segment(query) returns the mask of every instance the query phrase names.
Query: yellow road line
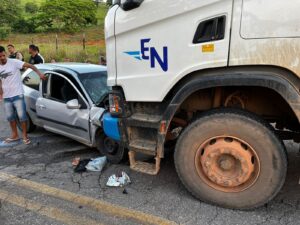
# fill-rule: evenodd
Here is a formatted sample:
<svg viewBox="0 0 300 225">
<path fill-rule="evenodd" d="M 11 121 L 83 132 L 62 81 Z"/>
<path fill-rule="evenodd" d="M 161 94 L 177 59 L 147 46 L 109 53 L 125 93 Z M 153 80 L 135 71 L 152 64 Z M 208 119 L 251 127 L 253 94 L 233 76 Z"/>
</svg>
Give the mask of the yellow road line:
<svg viewBox="0 0 300 225">
<path fill-rule="evenodd" d="M 63 210 L 53 207 L 45 206 L 40 204 L 33 201 L 17 195 L 11 194 L 8 192 L 1 190 L 0 191 L 0 199 L 11 204 L 21 207 L 47 217 L 63 223 L 67 225 L 81 225 L 85 224 L 94 225 L 101 225 L 101 223 L 96 222 L 98 221 L 88 219 L 81 216 L 80 217 L 70 213 L 62 211 Z"/>
<path fill-rule="evenodd" d="M 35 182 L 4 173 L 0 172 L 0 180 L 7 181 L 15 184 L 21 187 L 24 187 L 40 193 L 58 198 L 78 204 L 84 206 L 91 208 L 99 212 L 118 217 L 128 219 L 132 219 L 139 222 L 143 224 L 164 225 L 174 225 L 177 223 L 152 215 L 148 214 L 138 211 L 115 205 L 106 202 L 81 195 L 77 194 L 67 191 L 59 189 Z"/>
</svg>

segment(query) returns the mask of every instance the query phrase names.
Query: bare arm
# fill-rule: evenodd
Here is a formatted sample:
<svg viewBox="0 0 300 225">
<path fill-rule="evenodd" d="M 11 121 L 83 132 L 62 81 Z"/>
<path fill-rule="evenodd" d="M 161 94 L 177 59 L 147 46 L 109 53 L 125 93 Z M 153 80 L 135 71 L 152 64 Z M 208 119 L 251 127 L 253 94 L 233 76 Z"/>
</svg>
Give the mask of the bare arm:
<svg viewBox="0 0 300 225">
<path fill-rule="evenodd" d="M 42 80 L 46 80 L 46 76 L 33 65 L 32 65 L 28 63 L 24 63 L 23 68 L 30 68 L 31 69 L 39 75 Z"/>
</svg>

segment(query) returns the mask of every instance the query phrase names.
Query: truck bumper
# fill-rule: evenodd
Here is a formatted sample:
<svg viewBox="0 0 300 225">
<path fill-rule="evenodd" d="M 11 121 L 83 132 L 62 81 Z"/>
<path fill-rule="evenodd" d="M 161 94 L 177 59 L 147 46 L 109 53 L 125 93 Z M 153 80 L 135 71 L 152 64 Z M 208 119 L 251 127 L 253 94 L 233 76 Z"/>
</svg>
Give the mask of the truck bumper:
<svg viewBox="0 0 300 225">
<path fill-rule="evenodd" d="M 121 141 L 121 137 L 119 127 L 119 119 L 117 118 L 112 117 L 109 113 L 106 113 L 103 117 L 103 128 L 106 135 L 111 138 L 117 141 Z"/>
</svg>

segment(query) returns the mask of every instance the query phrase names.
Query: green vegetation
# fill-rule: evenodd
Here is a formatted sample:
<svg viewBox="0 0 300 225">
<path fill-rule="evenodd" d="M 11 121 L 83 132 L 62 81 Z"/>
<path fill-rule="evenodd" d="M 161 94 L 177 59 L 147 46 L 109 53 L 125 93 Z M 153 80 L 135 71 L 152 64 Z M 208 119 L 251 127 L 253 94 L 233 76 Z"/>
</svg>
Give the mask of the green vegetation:
<svg viewBox="0 0 300 225">
<path fill-rule="evenodd" d="M 6 38 L 9 34 L 11 30 L 11 28 L 18 20 L 21 14 L 21 12 L 19 4 L 20 4 L 20 0 L 1 0 L 0 9 L 0 22 L 1 26 L 0 33 L 0 38 L 2 39 Z"/>
<path fill-rule="evenodd" d="M 36 25 L 42 29 L 47 30 L 53 30 L 64 31 L 72 33 L 79 30 L 83 27 L 87 27 L 88 25 L 92 25 L 97 23 L 96 15 L 97 9 L 95 3 L 90 0 L 75 0 L 77 1 L 71 0 L 47 0 L 40 8 L 40 12 L 35 16 L 31 19 L 38 20 Z"/>
<path fill-rule="evenodd" d="M 40 6 L 43 2 L 44 4 L 45 0 L 21 0 L 21 5 L 24 7 L 26 3 L 28 3 L 29 2 L 38 4 Z"/>
<path fill-rule="evenodd" d="M 5 46 L 9 43 L 13 43 L 16 47 L 18 51 L 20 51 L 25 55 L 25 59 L 29 59 L 28 52 L 28 45 L 33 43 L 39 46 L 42 54 L 48 63 L 53 58 L 57 61 L 62 61 L 66 60 L 82 62 L 89 61 L 98 64 L 100 56 L 105 56 L 104 31 L 104 19 L 108 9 L 107 4 L 100 4 L 98 9 L 91 0 L 77 0 L 72 2 L 89 1 L 90 7 L 94 7 L 95 11 L 93 17 L 87 16 L 88 23 L 83 22 L 73 30 L 64 29 L 64 23 L 58 23 L 52 20 L 53 26 L 47 27 L 35 26 L 38 21 L 36 18 L 40 13 L 42 8 L 48 0 L 0 0 L 3 1 L 8 1 L 10 5 L 14 2 L 18 2 L 19 5 L 18 24 L 4 23 L 0 22 L 6 26 L 0 27 L 0 44 Z M 72 0 L 52 0 L 48 2 L 58 2 L 61 6 L 62 2 L 70 2 Z M 73 21 L 75 19 L 70 17 L 72 13 L 70 11 L 65 15 L 69 21 Z M 39 11 L 33 14 L 32 9 L 34 12 L 37 5 Z M 0 13 L 2 13 L 3 4 L 0 4 Z M 83 39 L 85 35 L 85 50 L 83 44 Z M 56 34 L 58 43 L 57 48 L 56 47 Z M 82 4 L 79 8 L 79 11 L 82 7 Z M 1 33 L 5 33 L 2 37 Z M 10 34 L 8 32 L 12 30 Z M 37 20 L 32 20 L 33 18 Z"/>
<path fill-rule="evenodd" d="M 25 5 L 25 12 L 29 14 L 33 14 L 38 12 L 39 8 L 39 5 L 37 3 L 33 2 L 27 2 Z"/>
</svg>

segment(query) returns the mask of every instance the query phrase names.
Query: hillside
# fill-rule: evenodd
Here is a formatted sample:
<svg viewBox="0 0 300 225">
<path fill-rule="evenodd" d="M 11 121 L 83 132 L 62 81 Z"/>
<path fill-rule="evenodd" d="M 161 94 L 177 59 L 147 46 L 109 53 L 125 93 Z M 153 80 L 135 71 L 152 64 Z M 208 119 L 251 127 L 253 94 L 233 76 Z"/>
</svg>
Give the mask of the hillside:
<svg viewBox="0 0 300 225">
<path fill-rule="evenodd" d="M 90 61 L 94 63 L 99 63 L 99 55 L 105 56 L 104 31 L 104 19 L 107 12 L 108 8 L 105 4 L 100 4 L 97 11 L 97 25 L 91 26 L 84 29 L 79 32 L 72 34 L 68 34 L 63 32 L 59 33 L 55 33 L 51 32 L 45 33 L 23 34 L 15 33 L 10 34 L 7 40 L 3 41 L 0 41 L 0 45 L 6 45 L 9 43 L 13 43 L 17 48 L 20 51 L 24 54 L 26 59 L 30 57 L 27 53 L 27 49 L 29 44 L 33 43 L 39 46 L 43 55 L 48 63 L 53 58 L 57 61 L 62 61 L 67 60 L 84 62 L 85 61 Z M 24 6 L 27 2 L 36 2 L 40 4 L 45 0 L 21 0 L 21 4 Z M 83 37 L 85 36 L 86 43 L 85 41 L 86 49 L 83 49 Z M 56 35 L 58 38 L 58 50 L 56 50 Z"/>
</svg>

